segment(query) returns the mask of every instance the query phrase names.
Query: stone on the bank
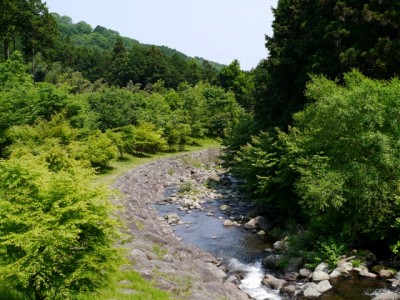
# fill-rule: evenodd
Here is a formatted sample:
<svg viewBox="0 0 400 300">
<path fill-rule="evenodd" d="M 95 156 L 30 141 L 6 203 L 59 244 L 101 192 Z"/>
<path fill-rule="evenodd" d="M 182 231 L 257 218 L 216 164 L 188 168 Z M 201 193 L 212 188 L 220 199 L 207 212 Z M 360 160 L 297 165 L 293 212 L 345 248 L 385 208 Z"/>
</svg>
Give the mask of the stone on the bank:
<svg viewBox="0 0 400 300">
<path fill-rule="evenodd" d="M 315 282 L 308 282 L 304 284 L 301 288 L 302 292 L 303 291 L 309 288 L 313 288 L 315 289 L 317 285 Z"/>
<path fill-rule="evenodd" d="M 389 279 L 389 282 L 390 280 L 392 286 L 395 287 L 400 286 L 400 279 Z"/>
<path fill-rule="evenodd" d="M 364 277 L 371 278 L 376 278 L 377 276 L 376 274 L 372 273 L 367 270 L 363 269 L 364 270 L 359 271 L 359 275 Z"/>
<path fill-rule="evenodd" d="M 287 241 L 283 240 L 281 241 L 277 241 L 273 244 L 273 248 L 276 250 L 283 251 L 287 251 L 289 247 L 289 245 Z"/>
<path fill-rule="evenodd" d="M 339 266 L 339 267 L 343 268 L 347 271 L 349 272 L 353 270 L 353 266 L 351 262 L 345 262 L 343 263 Z"/>
<path fill-rule="evenodd" d="M 285 280 L 290 281 L 296 281 L 298 279 L 299 275 L 299 273 L 295 272 L 287 272 L 289 273 L 285 273 L 284 278 Z"/>
<path fill-rule="evenodd" d="M 315 271 L 322 271 L 327 272 L 329 269 L 328 265 L 325 263 L 323 262 L 319 264 L 315 269 Z"/>
<path fill-rule="evenodd" d="M 382 278 L 390 278 L 394 277 L 395 273 L 394 271 L 385 269 L 383 269 L 379 271 L 379 276 Z"/>
<path fill-rule="evenodd" d="M 223 226 L 227 226 L 226 227 L 230 226 L 234 226 L 235 224 L 235 223 L 229 220 L 225 220 L 223 223 Z"/>
<path fill-rule="evenodd" d="M 400 279 L 400 270 L 399 273 L 398 271 L 394 277 L 396 279 Z"/>
<path fill-rule="evenodd" d="M 251 230 L 259 228 L 263 230 L 268 230 L 270 227 L 268 222 L 266 218 L 262 216 L 258 216 L 256 217 L 251 219 L 246 223 L 244 225 L 245 228 Z"/>
<path fill-rule="evenodd" d="M 304 268 L 302 269 L 300 269 L 299 272 L 300 276 L 305 278 L 309 278 L 310 277 L 312 273 L 311 270 Z"/>
<path fill-rule="evenodd" d="M 321 292 L 320 294 L 315 288 L 309 287 L 311 288 L 307 288 L 303 293 L 304 297 L 309 298 L 315 298 L 321 296 Z"/>
<path fill-rule="evenodd" d="M 297 288 L 293 285 L 290 285 L 283 287 L 281 290 L 282 293 L 288 294 L 290 295 L 295 293 L 296 289 Z"/>
<path fill-rule="evenodd" d="M 330 276 L 326 272 L 318 270 L 316 270 L 315 272 L 314 270 L 312 277 L 313 281 L 318 281 L 329 280 Z"/>
<path fill-rule="evenodd" d="M 391 292 L 390 291 L 378 295 L 373 298 L 372 300 L 396 300 L 400 299 L 400 295 L 396 294 L 397 293 Z"/>
<path fill-rule="evenodd" d="M 266 235 L 266 232 L 263 230 L 261 230 L 257 232 L 257 235 L 262 236 Z"/>
<path fill-rule="evenodd" d="M 316 287 L 316 289 L 319 293 L 323 293 L 327 291 L 332 288 L 332 286 L 328 280 L 324 280 L 320 282 L 319 282 Z"/>
<path fill-rule="evenodd" d="M 342 275 L 341 272 L 340 272 L 336 269 L 335 269 L 329 274 L 330 276 L 330 278 L 336 278 Z"/>
</svg>

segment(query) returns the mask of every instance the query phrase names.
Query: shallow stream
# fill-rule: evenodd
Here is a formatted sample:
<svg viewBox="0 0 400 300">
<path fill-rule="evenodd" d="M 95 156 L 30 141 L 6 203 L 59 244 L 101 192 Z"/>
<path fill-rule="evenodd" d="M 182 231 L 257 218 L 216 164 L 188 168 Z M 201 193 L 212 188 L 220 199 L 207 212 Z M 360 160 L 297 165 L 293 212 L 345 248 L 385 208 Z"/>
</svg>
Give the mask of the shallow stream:
<svg viewBox="0 0 400 300">
<path fill-rule="evenodd" d="M 228 217 L 218 210 L 222 203 L 218 200 L 210 200 L 203 205 L 204 211 L 195 210 L 189 213 L 185 211 L 178 210 L 180 205 L 176 204 L 169 204 L 155 205 L 159 215 L 162 216 L 172 212 L 178 214 L 183 222 L 183 224 L 174 226 L 176 236 L 180 237 L 186 243 L 194 245 L 212 254 L 228 266 L 229 270 L 234 273 L 240 273 L 245 276 L 241 281 L 240 288 L 248 294 L 254 299 L 258 300 L 271 299 L 269 300 L 284 299 L 290 299 L 280 295 L 275 291 L 267 288 L 260 283 L 267 272 L 272 273 L 262 267 L 261 260 L 265 254 L 265 249 L 271 248 L 271 245 L 261 236 L 255 234 L 248 230 L 234 226 L 223 226 L 223 219 Z M 390 289 L 390 285 L 381 280 L 374 280 L 361 278 L 357 276 L 353 276 L 348 278 L 342 278 L 331 282 L 334 288 L 322 295 L 319 299 L 328 300 L 363 300 L 371 299 L 380 291 Z M 207 216 L 205 212 L 206 211 L 213 211 L 215 216 Z"/>
</svg>

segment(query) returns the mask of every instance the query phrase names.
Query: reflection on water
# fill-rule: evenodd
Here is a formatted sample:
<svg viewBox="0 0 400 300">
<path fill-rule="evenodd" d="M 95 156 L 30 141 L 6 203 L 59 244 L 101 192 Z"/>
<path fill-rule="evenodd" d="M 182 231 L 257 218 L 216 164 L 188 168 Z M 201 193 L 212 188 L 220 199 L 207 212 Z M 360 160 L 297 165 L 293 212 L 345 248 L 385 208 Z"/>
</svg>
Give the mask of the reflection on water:
<svg viewBox="0 0 400 300">
<path fill-rule="evenodd" d="M 170 212 L 177 213 L 185 224 L 174 226 L 175 234 L 183 239 L 186 243 L 194 245 L 216 256 L 227 260 L 235 258 L 245 263 L 250 263 L 260 258 L 266 248 L 271 246 L 261 237 L 254 234 L 243 228 L 239 228 L 235 226 L 231 226 L 227 227 L 223 226 L 223 220 L 216 218 L 223 215 L 218 212 L 217 205 L 213 202 L 203 205 L 204 208 L 215 211 L 215 216 L 208 216 L 203 212 L 194 209 L 192 213 L 183 212 L 176 209 L 180 206 L 175 204 L 157 205 L 156 208 L 161 217 Z"/>
<path fill-rule="evenodd" d="M 327 300 L 364 300 L 371 299 L 378 294 L 385 291 L 389 290 L 389 284 L 384 281 L 380 280 L 364 278 L 355 275 L 345 278 L 340 279 L 335 281 L 331 280 L 331 283 L 334 289 L 332 289 L 321 296 L 320 299 Z"/>
</svg>

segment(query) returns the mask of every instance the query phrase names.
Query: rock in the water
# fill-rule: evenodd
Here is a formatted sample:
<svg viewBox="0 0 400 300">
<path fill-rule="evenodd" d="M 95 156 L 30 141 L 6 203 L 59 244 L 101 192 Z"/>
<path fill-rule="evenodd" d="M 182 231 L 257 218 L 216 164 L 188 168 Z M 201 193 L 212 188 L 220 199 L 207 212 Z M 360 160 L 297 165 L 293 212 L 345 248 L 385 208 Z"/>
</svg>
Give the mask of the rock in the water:
<svg viewBox="0 0 400 300">
<path fill-rule="evenodd" d="M 376 274 L 372 273 L 367 270 L 363 269 L 364 270 L 359 271 L 359 275 L 364 277 L 371 278 L 376 278 L 377 276 Z"/>
<path fill-rule="evenodd" d="M 380 294 L 374 297 L 372 300 L 396 300 L 400 299 L 400 295 L 397 294 L 393 292 L 386 292 L 381 294 Z"/>
<path fill-rule="evenodd" d="M 266 218 L 261 216 L 257 216 L 257 217 L 251 219 L 246 223 L 244 225 L 245 228 L 250 230 L 259 228 L 263 230 L 267 230 L 271 227 L 270 226 Z"/>
<path fill-rule="evenodd" d="M 170 213 L 164 216 L 164 217 L 170 225 L 171 224 L 178 224 L 178 223 L 181 219 L 177 214 L 173 213 Z"/>
<path fill-rule="evenodd" d="M 332 288 L 332 286 L 328 280 L 324 280 L 320 282 L 319 282 L 316 287 L 316 289 L 319 293 L 323 293 L 327 291 Z"/>
<path fill-rule="evenodd" d="M 264 278 L 262 282 L 265 285 L 269 287 L 274 289 L 279 290 L 288 284 L 287 283 L 285 280 L 274 277 L 273 275 L 267 274 Z"/>
<path fill-rule="evenodd" d="M 329 280 L 330 276 L 326 272 L 317 270 L 315 272 L 314 270 L 312 277 L 313 281 L 318 281 Z"/>
<path fill-rule="evenodd" d="M 225 212 L 226 211 L 230 211 L 231 209 L 232 208 L 228 205 L 224 205 L 226 204 L 222 205 L 219 207 L 219 210 Z"/>
<path fill-rule="evenodd" d="M 303 293 L 306 298 L 316 298 L 320 296 L 321 296 L 321 292 L 320 294 L 315 288 L 310 287 L 306 289 Z"/>
<path fill-rule="evenodd" d="M 234 222 L 233 222 L 229 220 L 225 220 L 223 223 L 223 226 L 228 226 L 226 227 L 230 226 L 234 226 L 235 225 Z"/>
</svg>

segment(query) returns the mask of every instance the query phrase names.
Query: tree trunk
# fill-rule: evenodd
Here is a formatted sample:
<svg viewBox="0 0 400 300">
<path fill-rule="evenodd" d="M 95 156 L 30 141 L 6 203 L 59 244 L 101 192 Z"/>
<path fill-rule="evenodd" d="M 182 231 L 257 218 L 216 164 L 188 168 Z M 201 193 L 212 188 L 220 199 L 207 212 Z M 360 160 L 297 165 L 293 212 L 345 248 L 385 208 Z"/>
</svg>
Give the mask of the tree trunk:
<svg viewBox="0 0 400 300">
<path fill-rule="evenodd" d="M 3 40 L 4 48 L 4 59 L 5 61 L 9 59 L 10 54 L 9 53 L 9 41 L 5 36 Z"/>
<path fill-rule="evenodd" d="M 41 291 L 37 290 L 35 290 L 35 300 L 43 300 L 46 298 L 42 295 Z"/>
</svg>

